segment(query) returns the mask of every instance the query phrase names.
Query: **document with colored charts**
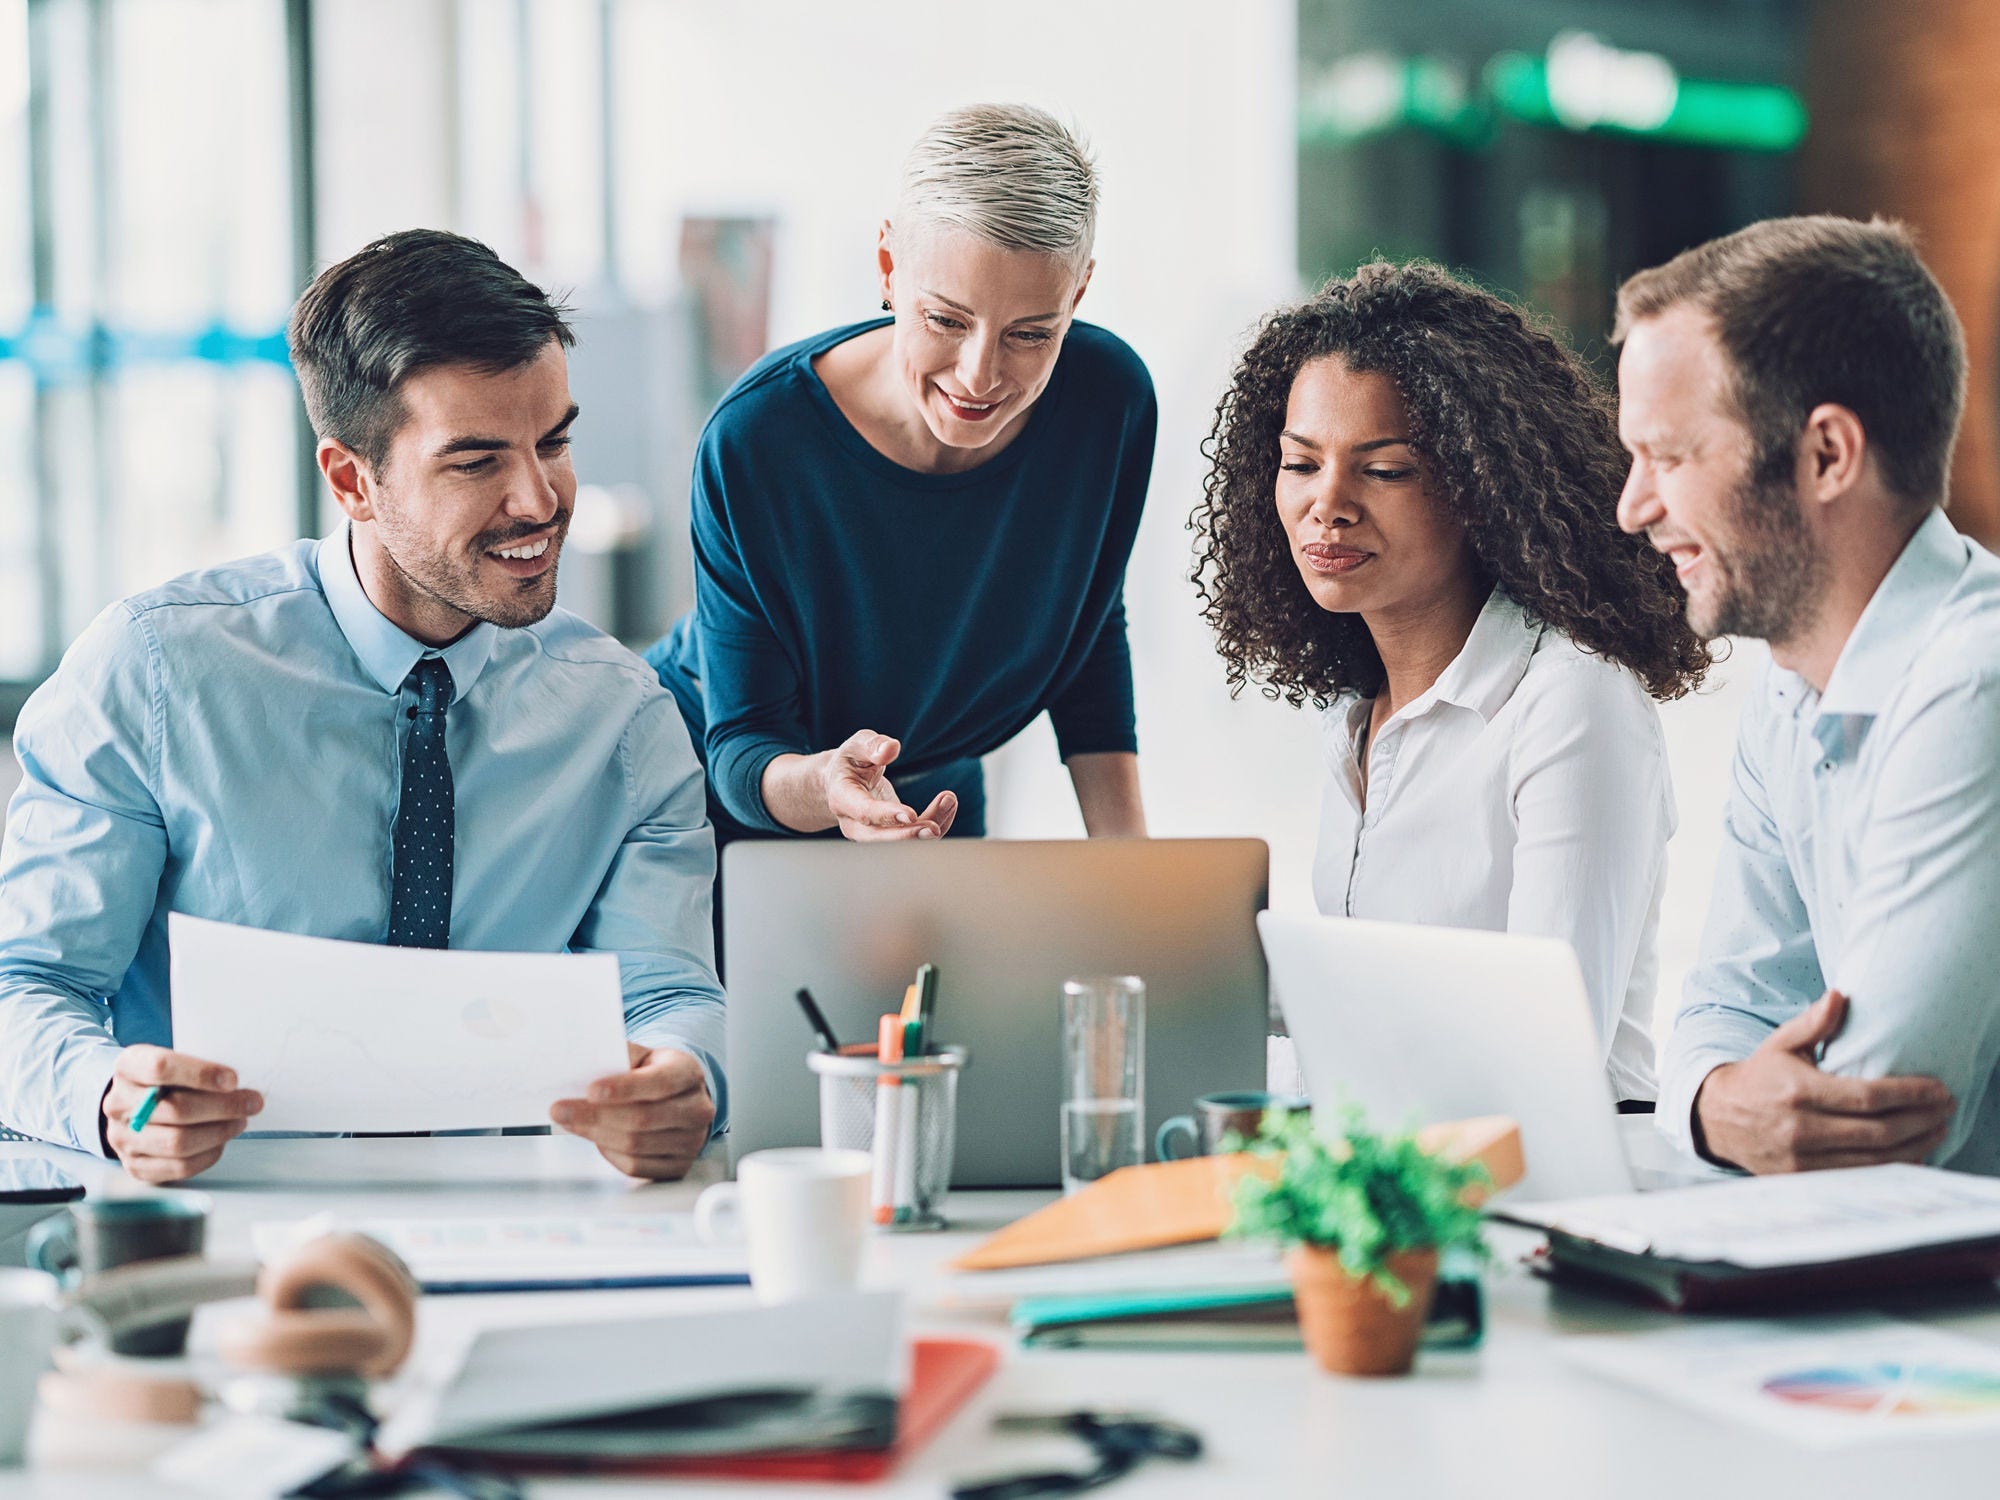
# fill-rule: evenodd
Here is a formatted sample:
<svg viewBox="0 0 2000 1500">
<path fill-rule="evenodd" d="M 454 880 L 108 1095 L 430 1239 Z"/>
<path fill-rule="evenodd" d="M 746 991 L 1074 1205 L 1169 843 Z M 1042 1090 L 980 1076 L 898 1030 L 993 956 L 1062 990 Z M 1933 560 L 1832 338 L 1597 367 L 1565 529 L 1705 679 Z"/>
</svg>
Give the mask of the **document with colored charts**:
<svg viewBox="0 0 2000 1500">
<path fill-rule="evenodd" d="M 1926 1326 L 1874 1316 L 1697 1323 L 1656 1332 L 1581 1336 L 1563 1341 L 1562 1353 L 1576 1364 L 1699 1411 L 1815 1447 L 2000 1432 L 2000 1347 Z"/>
<path fill-rule="evenodd" d="M 235 1069 L 242 1085 L 264 1094 L 265 1110 L 252 1120 L 252 1130 L 310 1132 L 422 1132 L 547 1124 L 550 1105 L 627 1066 L 618 960 L 613 954 L 522 954 L 406 948 L 306 937 L 203 920 L 176 913 L 169 918 L 174 1048 Z"/>
</svg>

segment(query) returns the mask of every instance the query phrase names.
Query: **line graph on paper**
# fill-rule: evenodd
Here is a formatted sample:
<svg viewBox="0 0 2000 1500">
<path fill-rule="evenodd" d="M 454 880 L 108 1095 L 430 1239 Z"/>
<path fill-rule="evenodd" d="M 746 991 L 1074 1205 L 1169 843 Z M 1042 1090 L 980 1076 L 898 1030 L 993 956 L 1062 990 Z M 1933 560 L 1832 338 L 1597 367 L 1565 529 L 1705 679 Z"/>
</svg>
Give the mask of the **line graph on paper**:
<svg viewBox="0 0 2000 1500">
<path fill-rule="evenodd" d="M 514 954 L 395 948 L 247 929 L 176 915 L 170 919 L 175 1048 L 235 1068 L 243 1085 L 263 1093 L 266 1103 L 253 1128 L 298 1131 L 426 1131 L 544 1123 L 555 1099 L 579 1095 L 590 1081 L 626 1067 L 617 959 L 611 955 Z"/>
</svg>

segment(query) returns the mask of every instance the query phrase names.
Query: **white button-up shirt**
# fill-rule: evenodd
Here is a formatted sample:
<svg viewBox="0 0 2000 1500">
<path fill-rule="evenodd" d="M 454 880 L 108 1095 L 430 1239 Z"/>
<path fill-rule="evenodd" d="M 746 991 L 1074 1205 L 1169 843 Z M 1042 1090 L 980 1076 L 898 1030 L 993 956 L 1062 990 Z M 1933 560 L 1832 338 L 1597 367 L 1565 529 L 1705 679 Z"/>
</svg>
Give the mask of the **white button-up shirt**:
<svg viewBox="0 0 2000 1500">
<path fill-rule="evenodd" d="M 1323 717 L 1328 778 L 1314 879 L 1317 904 L 1329 914 L 1558 937 L 1571 944 L 1582 966 L 1610 1079 L 1619 1099 L 1651 1100 L 1656 1092 L 1651 1022 L 1657 975 L 1656 935 L 1665 875 L 1665 849 L 1677 821 L 1658 712 L 1634 673 L 1582 650 L 1563 634 L 1529 618 L 1515 601 L 1495 589 L 1460 653 L 1431 688 L 1389 719 L 1370 748 L 1364 808 L 1360 755 L 1373 701 L 1348 695 L 1330 704 Z"/>
<path fill-rule="evenodd" d="M 1819 695 L 1798 675 L 1773 665 L 1762 676 L 1740 723 L 1722 856 L 1698 966 L 1692 971 L 1663 1060 L 1659 1124 L 1691 1150 L 1694 1094 L 1713 1067 L 1740 1059 L 1830 986 L 1847 994 L 1851 1006 L 1842 1033 L 1823 1049 L 1822 1067 L 1856 1077 L 1922 1073 L 1943 1080 L 1959 1103 L 1949 1136 L 1932 1160 L 1955 1168 L 2000 1175 L 2000 1090 L 1991 1086 L 2000 1060 L 2000 942 L 2000 561 L 1959 535 L 1940 511 L 1923 522 L 1869 602 Z"/>
</svg>

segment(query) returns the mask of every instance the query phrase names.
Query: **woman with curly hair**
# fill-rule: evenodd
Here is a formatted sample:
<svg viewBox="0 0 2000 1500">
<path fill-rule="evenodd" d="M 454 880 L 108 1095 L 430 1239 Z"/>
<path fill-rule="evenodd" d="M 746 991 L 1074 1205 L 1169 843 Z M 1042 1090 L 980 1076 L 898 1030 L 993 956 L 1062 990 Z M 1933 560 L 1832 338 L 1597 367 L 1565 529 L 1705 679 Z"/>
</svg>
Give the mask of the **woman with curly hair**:
<svg viewBox="0 0 2000 1500">
<path fill-rule="evenodd" d="M 1655 940 L 1674 805 L 1656 707 L 1696 687 L 1710 664 L 1666 559 L 1618 528 L 1613 510 L 1627 469 L 1611 402 L 1572 351 L 1514 307 L 1430 264 L 1373 264 L 1264 322 L 1216 410 L 1204 503 L 1195 511 L 1196 581 L 1234 692 L 1246 684 L 1322 712 L 1328 780 L 1313 880 L 1325 913 L 1561 937 L 1577 951 L 1593 1004 L 1608 1072 L 1620 1102 L 1645 1108 L 1655 1093 L 1651 1017 L 1657 970 Z"/>
</svg>

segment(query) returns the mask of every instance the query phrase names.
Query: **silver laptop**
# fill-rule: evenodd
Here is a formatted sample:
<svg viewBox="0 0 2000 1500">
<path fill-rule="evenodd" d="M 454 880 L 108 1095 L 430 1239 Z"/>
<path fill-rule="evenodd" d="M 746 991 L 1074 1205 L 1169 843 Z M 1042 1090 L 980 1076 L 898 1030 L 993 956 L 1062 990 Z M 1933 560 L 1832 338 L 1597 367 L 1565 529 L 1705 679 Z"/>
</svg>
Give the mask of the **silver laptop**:
<svg viewBox="0 0 2000 1500">
<path fill-rule="evenodd" d="M 939 968 L 935 1041 L 967 1047 L 971 1059 L 959 1083 L 954 1187 L 1048 1187 L 1060 1179 L 1061 983 L 1077 974 L 1137 974 L 1147 986 L 1145 1131 L 1209 1091 L 1264 1087 L 1268 991 L 1254 920 L 1266 903 L 1270 853 L 1261 840 L 1071 840 L 1046 842 L 948 839 L 940 843 L 738 842 L 726 847 L 722 862 L 731 1160 L 764 1147 L 815 1144 L 819 1137 L 817 1082 L 804 1061 L 816 1042 L 793 996 L 809 988 L 842 1043 L 867 1041 L 925 961 Z"/>
<path fill-rule="evenodd" d="M 1603 1063 L 1581 971 L 1571 948 L 1560 940 L 1320 916 L 1265 914 L 1258 919 L 1275 1001 L 1284 1015 L 1315 1110 L 1342 1100 L 1358 1104 L 1378 1130 L 1491 1114 L 1511 1115 L 1521 1127 L 1526 1172 L 1510 1202 L 1632 1191 L 1636 1184 L 1620 1145 L 1615 1102 Z"/>
</svg>

